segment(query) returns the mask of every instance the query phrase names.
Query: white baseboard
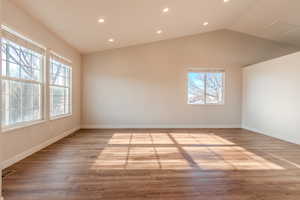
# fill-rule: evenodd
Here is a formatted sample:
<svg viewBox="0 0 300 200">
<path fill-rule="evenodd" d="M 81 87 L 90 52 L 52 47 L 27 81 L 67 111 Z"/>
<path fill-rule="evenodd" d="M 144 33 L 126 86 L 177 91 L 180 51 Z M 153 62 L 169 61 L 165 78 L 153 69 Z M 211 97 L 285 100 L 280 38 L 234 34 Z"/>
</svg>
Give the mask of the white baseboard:
<svg viewBox="0 0 300 200">
<path fill-rule="evenodd" d="M 255 128 L 251 128 L 247 126 L 243 125 L 242 126 L 243 129 L 257 133 L 271 137 L 281 140 L 295 144 L 296 144 L 300 145 L 300 142 L 297 140 L 284 137 L 284 135 L 278 136 L 277 136 L 273 134 L 271 134 L 265 131 L 260 130 Z"/>
<path fill-rule="evenodd" d="M 59 135 L 44 142 L 43 143 L 32 148 L 13 157 L 10 159 L 3 161 L 0 165 L 0 169 L 4 169 L 12 165 L 29 156 L 56 142 L 69 135 L 80 129 L 80 126 L 73 128 L 66 131 Z M 1 197 L 0 200 L 2 200 Z"/>
<path fill-rule="evenodd" d="M 241 128 L 242 128 L 249 131 L 255 132 L 261 134 L 265 135 L 267 134 L 263 133 L 263 131 L 253 128 L 252 128 L 242 125 Z"/>
<path fill-rule="evenodd" d="M 167 128 L 165 129 L 172 128 L 241 128 L 241 126 L 240 124 L 236 125 L 237 124 L 229 125 L 108 125 L 103 124 L 99 125 L 81 125 L 81 128 L 84 129 L 129 129 L 148 128 L 163 128 L 161 129 Z"/>
</svg>

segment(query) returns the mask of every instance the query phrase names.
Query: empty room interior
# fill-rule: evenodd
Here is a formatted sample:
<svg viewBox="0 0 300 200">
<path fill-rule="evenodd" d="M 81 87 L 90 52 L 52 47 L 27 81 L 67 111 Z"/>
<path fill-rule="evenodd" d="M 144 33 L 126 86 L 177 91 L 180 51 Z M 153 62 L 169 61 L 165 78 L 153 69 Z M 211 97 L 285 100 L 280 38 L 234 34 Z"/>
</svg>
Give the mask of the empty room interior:
<svg viewBox="0 0 300 200">
<path fill-rule="evenodd" d="M 1 38 L 0 87 L 0 200 L 300 200 L 300 0 L 0 0 L 0 34 Z"/>
</svg>

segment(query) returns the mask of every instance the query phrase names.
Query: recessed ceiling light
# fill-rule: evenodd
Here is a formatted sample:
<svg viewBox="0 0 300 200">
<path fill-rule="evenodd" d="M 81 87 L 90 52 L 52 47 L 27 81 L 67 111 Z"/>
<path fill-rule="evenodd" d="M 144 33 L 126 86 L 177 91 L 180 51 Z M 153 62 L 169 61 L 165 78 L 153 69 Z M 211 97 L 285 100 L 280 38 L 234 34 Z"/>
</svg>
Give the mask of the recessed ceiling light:
<svg viewBox="0 0 300 200">
<path fill-rule="evenodd" d="M 113 38 L 108 39 L 109 42 L 114 42 L 116 40 Z"/>
<path fill-rule="evenodd" d="M 210 23 L 206 22 L 205 22 L 204 21 L 203 26 L 206 26 Z"/>
<path fill-rule="evenodd" d="M 157 30 L 156 33 L 158 34 L 162 34 L 163 31 L 161 30 Z"/>
<path fill-rule="evenodd" d="M 224 0 L 225 3 L 231 1 L 229 0 Z"/>
<path fill-rule="evenodd" d="M 102 18 L 101 18 L 97 21 L 100 23 L 104 23 L 106 21 Z"/>
<path fill-rule="evenodd" d="M 163 9 L 163 13 L 165 13 L 169 12 L 169 8 L 167 7 Z"/>
</svg>

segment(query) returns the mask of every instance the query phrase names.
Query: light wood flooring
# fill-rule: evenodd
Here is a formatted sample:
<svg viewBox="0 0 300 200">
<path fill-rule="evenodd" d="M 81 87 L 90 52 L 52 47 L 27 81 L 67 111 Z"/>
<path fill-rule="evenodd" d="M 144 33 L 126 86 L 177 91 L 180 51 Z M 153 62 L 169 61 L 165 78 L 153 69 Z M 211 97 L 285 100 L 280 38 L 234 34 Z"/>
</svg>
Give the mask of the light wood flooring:
<svg viewBox="0 0 300 200">
<path fill-rule="evenodd" d="M 5 200 L 300 200 L 300 146 L 241 129 L 146 129 L 136 130 L 81 130 L 40 151 L 5 170 L 6 175 L 3 179 L 3 191 Z"/>
</svg>

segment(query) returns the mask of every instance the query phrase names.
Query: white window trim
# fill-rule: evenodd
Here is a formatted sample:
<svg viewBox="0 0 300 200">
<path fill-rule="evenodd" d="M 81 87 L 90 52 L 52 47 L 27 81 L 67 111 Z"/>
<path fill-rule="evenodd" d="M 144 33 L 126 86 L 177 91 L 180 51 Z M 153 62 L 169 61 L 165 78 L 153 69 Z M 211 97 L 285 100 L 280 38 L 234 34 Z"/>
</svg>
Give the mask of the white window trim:
<svg viewBox="0 0 300 200">
<path fill-rule="evenodd" d="M 10 132 L 13 131 L 21 129 L 30 127 L 45 123 L 47 122 L 46 120 L 42 119 L 43 120 L 38 120 L 27 122 L 21 122 L 13 126 L 2 127 L 2 133 Z"/>
<path fill-rule="evenodd" d="M 48 70 L 47 69 L 48 77 L 47 75 L 48 80 L 47 84 L 48 92 L 48 98 L 49 102 L 48 107 L 49 110 L 48 111 L 49 120 L 53 121 L 59 119 L 71 117 L 73 114 L 73 91 L 72 93 L 73 87 L 73 73 L 72 62 L 68 59 L 67 59 L 52 51 L 49 51 Z M 51 99 L 50 90 L 51 86 L 64 88 L 68 88 L 69 90 L 69 108 L 70 112 L 68 113 L 63 114 L 54 116 L 51 116 Z M 57 57 L 58 57 L 63 60 L 66 61 L 66 65 L 70 68 L 69 87 L 53 84 L 50 83 L 51 75 L 50 71 L 51 65 L 51 59 L 50 54 L 52 54 Z"/>
<path fill-rule="evenodd" d="M 14 130 L 20 129 L 26 127 L 28 127 L 45 122 L 45 108 L 44 110 L 45 104 L 45 88 L 46 88 L 44 72 L 47 67 L 45 64 L 45 60 L 46 58 L 45 54 L 40 56 L 42 56 L 42 66 L 40 74 L 41 75 L 41 79 L 40 81 L 28 80 L 20 78 L 14 78 L 10 77 L 2 76 L 2 70 L 3 66 L 1 64 L 1 75 L 0 73 L 1 81 L 1 96 L 3 91 L 2 88 L 2 81 L 5 80 L 17 81 L 19 82 L 28 83 L 39 84 L 41 87 L 41 91 L 40 101 L 41 105 L 40 106 L 41 112 L 40 119 L 22 122 L 18 122 L 14 124 L 5 126 L 2 123 L 2 118 L 0 123 L 1 125 L 1 132 L 8 132 Z M 37 43 L 18 33 L 7 27 L 2 25 L 1 28 L 13 34 L 21 39 L 25 40 L 28 42 L 41 48 L 43 48 L 43 46 L 42 46 Z M 2 47 L 2 36 L 0 39 L 1 45 Z M 2 49 L 1 51 L 1 63 L 2 61 Z M 1 112 L 5 112 L 3 108 Z M 46 50 L 45 48 L 45 52 L 46 54 Z"/>
<path fill-rule="evenodd" d="M 37 120 L 22 122 L 9 126 L 2 126 L 2 120 L 0 115 L 0 129 L 1 133 L 5 133 L 35 126 L 49 122 L 53 120 L 56 120 L 64 118 L 70 118 L 73 114 L 73 84 L 72 80 L 73 76 L 72 61 L 64 57 L 60 56 L 51 50 L 40 44 L 32 40 L 25 36 L 20 32 L 16 29 L 12 29 L 5 25 L 0 24 L 1 28 L 32 44 L 44 49 L 46 51 L 43 55 L 43 67 L 41 71 L 42 78 L 40 84 L 42 84 L 41 93 L 41 119 Z M 50 57 L 50 53 L 54 54 L 67 61 L 70 63 L 69 66 L 71 68 L 70 81 L 70 113 L 59 116 L 57 116 L 50 118 L 50 88 L 49 83 Z M 2 65 L 0 62 L 0 82 L 5 79 L 2 75 Z M 0 48 L 2 45 L 2 38 L 3 36 L 0 31 Z M 0 59 L 2 63 L 2 54 L 0 51 Z M 24 80 L 24 82 L 32 82 L 37 83 L 29 80 Z M 0 93 L 2 96 L 2 87 L 0 87 Z M 13 79 L 14 78 L 6 77 L 6 79 Z M 0 104 L 2 100 L 0 97 Z"/>
<path fill-rule="evenodd" d="M 56 116 L 50 118 L 51 121 L 59 120 L 60 119 L 72 117 L 73 114 L 71 113 L 69 114 L 64 114 Z"/>
<path fill-rule="evenodd" d="M 46 50 L 46 47 L 43 45 L 39 43 L 34 41 L 35 40 L 30 39 L 30 37 L 24 36 L 26 35 L 22 33 L 15 28 L 16 27 L 12 28 L 10 27 L 5 24 L 2 24 L 1 26 L 2 30 L 4 30 L 20 38 L 21 39 L 22 39 L 36 46 L 45 50 Z M 2 35 L 3 37 L 3 34 Z"/>
<path fill-rule="evenodd" d="M 188 68 L 185 72 L 185 101 L 187 105 L 192 106 L 217 106 L 215 107 L 225 106 L 226 104 L 226 70 L 223 68 L 201 68 L 197 67 L 195 68 Z M 224 102 L 215 104 L 213 103 L 195 104 L 191 104 L 190 105 L 188 96 L 189 94 L 189 83 L 188 85 L 189 80 L 189 76 L 188 76 L 190 72 L 194 72 L 192 71 L 197 72 L 197 71 L 200 72 L 219 71 L 223 71 L 223 101 Z M 205 90 L 206 90 L 206 86 L 205 85 Z M 206 91 L 205 92 L 206 95 Z"/>
</svg>

